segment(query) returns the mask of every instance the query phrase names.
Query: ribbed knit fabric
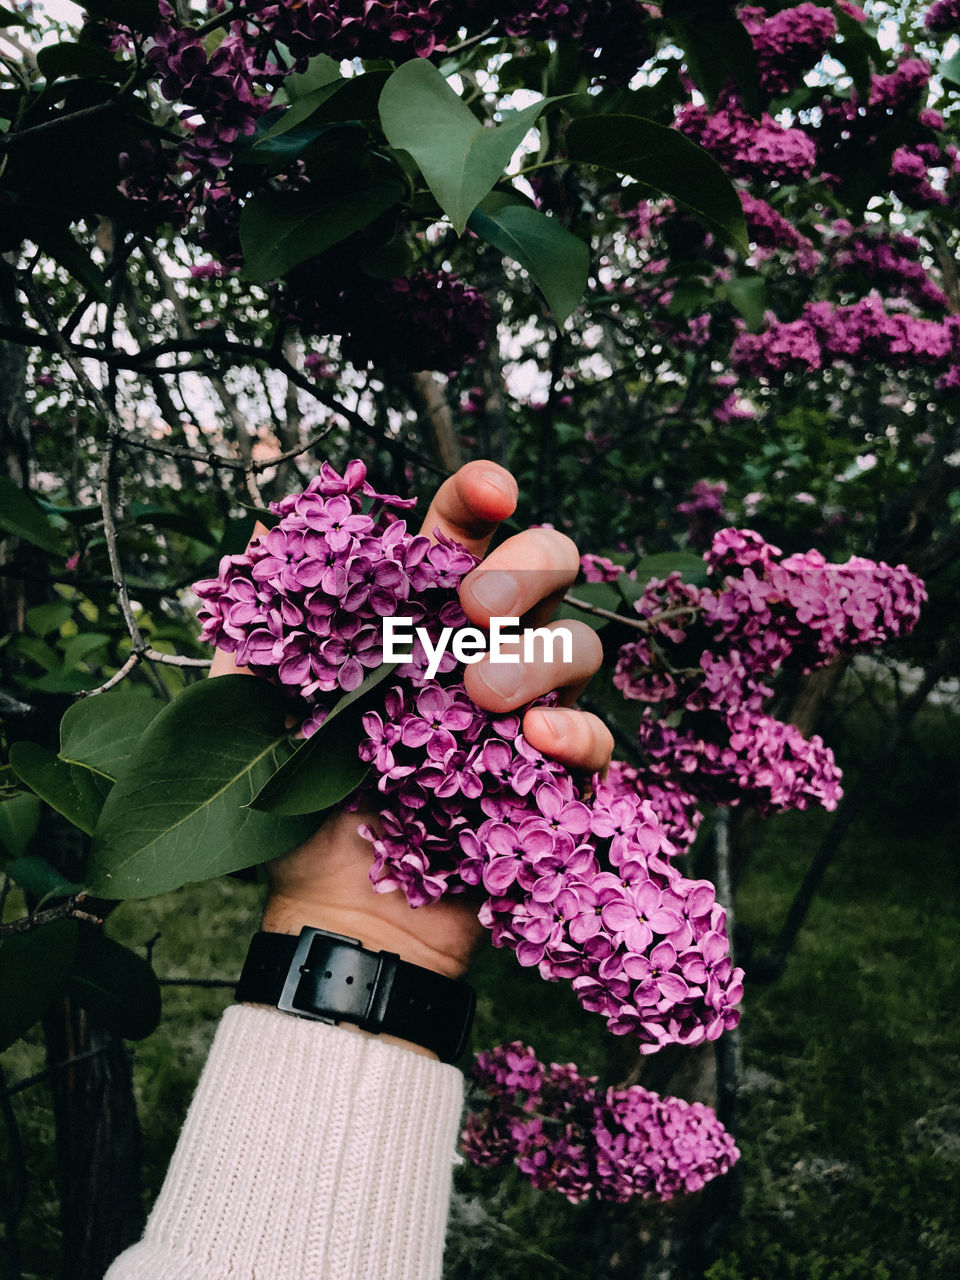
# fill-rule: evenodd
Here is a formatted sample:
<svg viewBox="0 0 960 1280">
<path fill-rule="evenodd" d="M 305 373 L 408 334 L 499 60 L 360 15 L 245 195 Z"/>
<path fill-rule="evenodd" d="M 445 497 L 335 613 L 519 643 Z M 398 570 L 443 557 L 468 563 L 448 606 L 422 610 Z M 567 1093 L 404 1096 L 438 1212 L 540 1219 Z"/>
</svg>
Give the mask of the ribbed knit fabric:
<svg viewBox="0 0 960 1280">
<path fill-rule="evenodd" d="M 463 1100 L 463 1078 L 456 1068 L 350 1031 L 260 1008 L 236 1005 L 225 1012 L 143 1240 L 123 1253 L 112 1265 L 104 1280 L 436 1280 L 440 1277 L 455 1144 Z"/>
</svg>

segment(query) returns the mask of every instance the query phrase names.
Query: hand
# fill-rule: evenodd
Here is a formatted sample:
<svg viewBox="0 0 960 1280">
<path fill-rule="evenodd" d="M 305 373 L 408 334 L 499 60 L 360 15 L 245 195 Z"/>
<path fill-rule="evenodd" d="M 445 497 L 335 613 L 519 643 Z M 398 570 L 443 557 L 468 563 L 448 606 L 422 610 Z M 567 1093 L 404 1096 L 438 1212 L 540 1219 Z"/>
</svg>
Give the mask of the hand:
<svg viewBox="0 0 960 1280">
<path fill-rule="evenodd" d="M 376 822 L 376 814 L 338 811 L 300 848 L 268 864 L 270 891 L 262 926 L 264 930 L 297 934 L 305 924 L 352 936 L 371 949 L 397 952 L 404 959 L 455 977 L 461 975 L 484 931 L 476 919 L 477 901 L 470 895 L 450 895 L 431 905 L 412 909 L 400 891 L 377 895 L 368 881 L 372 855 L 369 843 L 356 833 L 360 822 Z M 470 696 L 483 708 L 500 712 L 512 709 L 558 687 L 561 706 L 527 711 L 522 730 L 534 748 L 570 767 L 592 773 L 607 767 L 613 739 L 598 717 L 572 709 L 572 704 L 600 665 L 603 651 L 594 631 L 582 623 L 564 621 L 573 635 L 573 662 L 559 667 L 539 662 L 492 666 L 487 659 L 466 669 L 464 680 Z M 461 605 L 472 623 L 486 627 L 493 616 L 520 616 L 524 625 L 545 626 L 562 594 L 578 575 L 579 556 L 574 542 L 554 529 L 530 529 L 505 541 L 460 586 Z M 493 462 L 479 461 L 467 464 L 443 484 L 433 500 L 422 530 L 431 537 L 436 529 L 483 557 L 499 522 L 514 511 L 518 491 L 511 475 Z M 213 674 L 235 668 L 219 654 Z"/>
</svg>

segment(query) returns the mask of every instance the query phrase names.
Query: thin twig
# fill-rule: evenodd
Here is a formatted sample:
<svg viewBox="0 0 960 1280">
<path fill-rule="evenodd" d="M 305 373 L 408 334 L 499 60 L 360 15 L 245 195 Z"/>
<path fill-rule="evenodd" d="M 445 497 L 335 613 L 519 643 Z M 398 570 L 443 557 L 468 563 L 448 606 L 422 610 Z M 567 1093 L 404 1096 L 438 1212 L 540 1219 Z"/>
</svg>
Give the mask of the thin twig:
<svg viewBox="0 0 960 1280">
<path fill-rule="evenodd" d="M 701 611 L 699 606 L 680 606 L 659 612 L 644 619 L 633 619 L 582 600 L 568 592 L 563 598 L 564 603 L 583 611 L 624 625 L 645 632 L 653 631 L 660 622 L 673 618 L 687 615 L 694 616 Z"/>
<path fill-rule="evenodd" d="M 71 918 L 97 925 L 103 925 L 103 919 L 81 909 L 79 905 L 86 900 L 87 894 L 81 891 L 55 906 L 39 912 L 35 912 L 12 921 L 0 924 L 0 938 L 24 934 L 60 919 Z"/>
<path fill-rule="evenodd" d="M 110 690 L 118 685 L 143 661 L 184 668 L 206 669 L 212 665 L 212 659 L 186 657 L 188 656 L 162 653 L 146 645 L 140 650 L 132 652 L 122 666 L 106 681 L 93 689 L 80 691 L 77 695 L 78 700 L 97 696 Z"/>
<path fill-rule="evenodd" d="M 109 1044 L 99 1046 L 71 1056 L 62 1061 L 50 1064 L 40 1071 L 13 1084 L 0 1089 L 0 1100 L 7 1099 L 32 1087 L 44 1081 L 56 1072 L 67 1069 L 84 1060 L 113 1051 L 115 1046 Z"/>
</svg>

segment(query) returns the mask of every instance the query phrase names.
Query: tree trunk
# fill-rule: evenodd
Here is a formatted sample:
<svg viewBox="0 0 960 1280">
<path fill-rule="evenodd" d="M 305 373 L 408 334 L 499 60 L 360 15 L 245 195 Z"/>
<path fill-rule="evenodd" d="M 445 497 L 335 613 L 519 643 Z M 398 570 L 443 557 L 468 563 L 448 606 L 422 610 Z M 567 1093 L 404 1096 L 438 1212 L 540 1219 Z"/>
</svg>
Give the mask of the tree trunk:
<svg viewBox="0 0 960 1280">
<path fill-rule="evenodd" d="M 58 1001 L 45 1018 L 48 1064 L 53 1065 L 80 1059 L 51 1073 L 50 1081 L 56 1132 L 56 1148 L 62 1233 L 61 1280 L 101 1280 L 113 1258 L 142 1235 L 144 1219 L 140 1195 L 140 1131 L 134 1098 L 130 1054 L 122 1041 L 94 1021 L 69 998 Z"/>
<path fill-rule="evenodd" d="M 143 1218 L 139 1192 L 139 1132 L 128 1051 L 121 1041 L 94 1023 L 72 1002 L 64 998 L 53 1007 L 44 1020 L 47 1062 L 56 1069 L 51 1076 L 61 1208 L 63 1280 L 100 1280 L 113 1257 L 141 1234 Z M 15 344 L 0 342 L 0 454 L 3 472 L 21 488 L 30 489 L 33 469 L 31 418 L 26 397 L 27 350 Z M 15 565 L 17 574 L 0 574 L 0 626 L 4 635 L 22 632 L 28 609 L 53 598 L 47 576 L 47 562 L 26 543 L 3 539 L 0 564 Z M 65 700 L 59 696 L 29 695 L 29 702 L 7 695 L 0 710 L 15 723 L 16 734 L 57 750 L 58 726 Z M 75 829 L 64 830 L 60 819 L 46 810 L 42 826 L 44 854 L 71 880 L 82 879 L 84 839 Z M 0 309 L 0 321 L 20 325 L 23 317 L 10 311 L 14 294 L 10 261 L 0 256 Z M 89 1055 L 71 1066 L 59 1066 L 78 1055 Z"/>
</svg>

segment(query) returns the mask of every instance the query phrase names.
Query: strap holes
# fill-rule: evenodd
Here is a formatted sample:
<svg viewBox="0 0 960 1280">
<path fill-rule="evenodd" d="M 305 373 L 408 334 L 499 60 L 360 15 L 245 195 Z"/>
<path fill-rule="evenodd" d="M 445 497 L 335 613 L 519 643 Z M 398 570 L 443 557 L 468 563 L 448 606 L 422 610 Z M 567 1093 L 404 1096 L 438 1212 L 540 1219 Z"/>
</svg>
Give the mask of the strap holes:
<svg viewBox="0 0 960 1280">
<path fill-rule="evenodd" d="M 354 979 L 353 975 L 348 975 L 345 980 L 346 984 L 349 985 L 353 983 Z"/>
<path fill-rule="evenodd" d="M 330 979 L 332 976 L 332 971 L 328 970 L 326 970 L 324 974 L 325 979 Z"/>
</svg>

